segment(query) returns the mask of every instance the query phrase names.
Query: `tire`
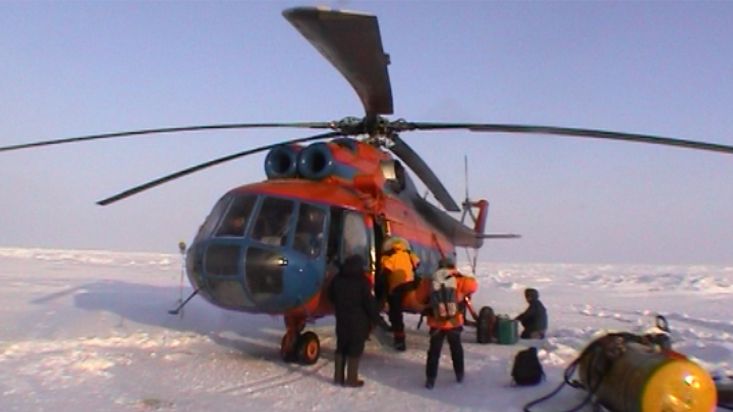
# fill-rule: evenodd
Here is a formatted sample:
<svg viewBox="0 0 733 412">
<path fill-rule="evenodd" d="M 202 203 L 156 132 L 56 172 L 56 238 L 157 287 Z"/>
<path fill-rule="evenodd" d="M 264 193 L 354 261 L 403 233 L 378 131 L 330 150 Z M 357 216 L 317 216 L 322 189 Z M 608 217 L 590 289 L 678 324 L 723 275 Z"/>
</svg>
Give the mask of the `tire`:
<svg viewBox="0 0 733 412">
<path fill-rule="evenodd" d="M 496 317 L 492 308 L 488 306 L 485 306 L 480 309 L 477 321 L 477 333 L 476 331 L 477 343 L 486 344 L 491 342 L 493 337 L 496 321 Z"/>
<path fill-rule="evenodd" d="M 310 365 L 316 363 L 320 355 L 320 343 L 318 337 L 314 332 L 308 331 L 298 337 L 297 346 L 297 359 L 301 364 Z"/>
</svg>

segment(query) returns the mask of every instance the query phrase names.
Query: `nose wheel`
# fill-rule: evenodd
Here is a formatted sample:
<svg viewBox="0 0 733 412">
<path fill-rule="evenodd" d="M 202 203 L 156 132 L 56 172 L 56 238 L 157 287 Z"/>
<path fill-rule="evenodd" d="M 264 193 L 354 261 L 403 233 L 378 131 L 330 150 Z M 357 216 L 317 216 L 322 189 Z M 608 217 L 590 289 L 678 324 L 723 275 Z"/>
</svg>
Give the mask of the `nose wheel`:
<svg viewBox="0 0 733 412">
<path fill-rule="evenodd" d="M 305 326 L 305 318 L 298 316 L 285 316 L 286 332 L 281 341 L 281 346 L 280 350 L 281 358 L 286 362 L 295 362 L 307 365 L 312 365 L 319 359 L 320 353 L 320 343 L 317 334 L 311 331 L 302 333 Z"/>
<path fill-rule="evenodd" d="M 289 337 L 287 332 L 283 337 L 281 343 L 281 357 L 286 362 L 295 362 L 306 365 L 311 365 L 317 362 L 320 356 L 320 342 L 317 335 L 312 330 L 301 334 L 298 334 L 294 337 Z"/>
<path fill-rule="evenodd" d="M 319 359 L 320 353 L 320 343 L 318 337 L 314 332 L 309 331 L 300 335 L 297 341 L 297 360 L 301 363 L 307 365 L 313 364 Z"/>
</svg>

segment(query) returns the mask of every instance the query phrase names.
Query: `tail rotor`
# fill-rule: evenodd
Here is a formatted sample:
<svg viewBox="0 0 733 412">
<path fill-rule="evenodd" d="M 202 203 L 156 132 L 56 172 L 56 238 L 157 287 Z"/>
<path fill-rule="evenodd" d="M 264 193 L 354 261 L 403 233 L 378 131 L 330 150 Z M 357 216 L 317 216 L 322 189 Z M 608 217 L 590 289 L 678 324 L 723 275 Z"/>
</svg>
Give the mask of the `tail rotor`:
<svg viewBox="0 0 733 412">
<path fill-rule="evenodd" d="M 468 162 L 467 155 L 464 154 L 465 199 L 462 204 L 462 208 L 461 223 L 465 225 L 468 223 L 471 225 L 476 237 L 480 239 L 514 239 L 522 237 L 517 234 L 485 234 L 486 221 L 488 216 L 489 202 L 483 199 L 476 201 L 472 201 L 469 195 Z M 468 248 L 464 248 L 466 252 L 467 258 L 471 265 L 471 269 L 475 272 L 479 248 L 475 248 L 473 254 Z M 469 217 L 470 222 L 466 221 Z"/>
</svg>

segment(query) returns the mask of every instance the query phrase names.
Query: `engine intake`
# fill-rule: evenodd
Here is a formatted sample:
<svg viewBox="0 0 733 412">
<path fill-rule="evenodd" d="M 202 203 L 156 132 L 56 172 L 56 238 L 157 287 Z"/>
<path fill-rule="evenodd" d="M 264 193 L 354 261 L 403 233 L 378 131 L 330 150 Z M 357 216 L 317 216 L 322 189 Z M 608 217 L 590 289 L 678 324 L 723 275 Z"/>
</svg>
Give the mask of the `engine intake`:
<svg viewBox="0 0 733 412">
<path fill-rule="evenodd" d="M 333 173 L 335 165 L 333 155 L 330 149 L 326 143 L 316 143 L 310 145 L 301 152 L 299 156 L 297 169 L 300 175 L 308 179 L 315 180 L 323 179 Z"/>
<path fill-rule="evenodd" d="M 264 165 L 266 175 L 269 179 L 290 178 L 297 177 L 298 171 L 298 152 L 301 152 L 302 147 L 298 145 L 290 145 L 288 146 L 279 146 L 272 149 L 270 151 L 266 157 Z"/>
</svg>

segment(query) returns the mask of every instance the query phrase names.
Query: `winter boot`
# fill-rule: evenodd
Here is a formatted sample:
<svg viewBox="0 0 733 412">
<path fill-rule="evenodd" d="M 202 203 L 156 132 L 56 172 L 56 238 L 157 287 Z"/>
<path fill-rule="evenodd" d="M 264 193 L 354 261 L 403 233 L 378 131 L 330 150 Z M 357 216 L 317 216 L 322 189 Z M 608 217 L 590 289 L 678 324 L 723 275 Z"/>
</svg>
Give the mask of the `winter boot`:
<svg viewBox="0 0 733 412">
<path fill-rule="evenodd" d="M 463 359 L 454 361 L 454 366 L 453 364 L 456 381 L 459 383 L 462 383 L 464 379 L 464 369 L 462 360 Z"/>
<path fill-rule="evenodd" d="M 406 345 L 404 332 L 402 333 L 395 333 L 393 339 L 394 348 L 399 351 L 405 351 L 406 349 Z"/>
<path fill-rule="evenodd" d="M 350 387 L 360 387 L 364 385 L 364 381 L 358 378 L 358 372 L 360 357 L 347 357 L 347 366 L 346 379 L 344 385 Z"/>
<path fill-rule="evenodd" d="M 459 383 L 462 383 L 464 379 L 464 373 L 462 372 L 455 372 L 456 381 Z"/>
<path fill-rule="evenodd" d="M 346 367 L 344 355 L 336 353 L 334 361 L 334 383 L 338 385 L 344 385 L 345 381 L 345 367 Z"/>
</svg>

